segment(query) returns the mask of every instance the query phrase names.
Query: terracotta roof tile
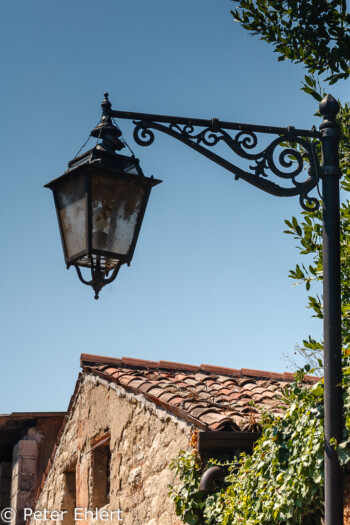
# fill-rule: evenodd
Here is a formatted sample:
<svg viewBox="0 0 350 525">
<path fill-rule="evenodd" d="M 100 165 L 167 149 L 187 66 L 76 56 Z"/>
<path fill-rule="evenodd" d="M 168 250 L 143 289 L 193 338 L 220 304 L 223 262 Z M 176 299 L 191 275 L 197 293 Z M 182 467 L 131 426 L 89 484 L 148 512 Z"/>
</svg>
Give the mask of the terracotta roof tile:
<svg viewBox="0 0 350 525">
<path fill-rule="evenodd" d="M 178 380 L 176 381 L 181 381 L 186 378 L 187 378 L 187 375 L 182 373 L 177 373 L 176 375 L 175 373 L 174 379 Z"/>
<path fill-rule="evenodd" d="M 266 385 L 266 388 L 265 386 L 264 391 L 275 392 L 276 392 L 277 389 L 279 392 L 284 385 L 280 383 L 279 385 L 274 384 Z"/>
<path fill-rule="evenodd" d="M 125 364 L 134 366 L 138 367 L 139 366 L 158 366 L 158 363 L 154 361 L 145 360 L 141 359 L 137 359 L 125 357 L 122 358 L 122 363 Z"/>
<path fill-rule="evenodd" d="M 234 392 L 232 393 L 228 396 L 230 400 L 234 401 L 235 400 L 240 399 L 242 395 L 240 392 Z"/>
<path fill-rule="evenodd" d="M 261 399 L 273 398 L 275 397 L 275 393 L 274 393 L 270 391 L 266 391 L 258 397 L 262 398 Z"/>
<path fill-rule="evenodd" d="M 191 365 L 180 363 L 171 362 L 165 361 L 159 361 L 158 367 L 162 368 L 163 367 L 175 370 L 181 370 L 198 371 L 200 367 Z"/>
<path fill-rule="evenodd" d="M 216 431 L 225 430 L 237 431 L 241 430 L 240 426 L 236 423 L 233 421 L 229 419 L 226 419 L 216 422 L 211 425 L 211 429 Z"/>
<path fill-rule="evenodd" d="M 178 397 L 176 393 L 163 391 L 160 395 L 159 398 L 161 400 L 167 403 L 169 403 L 172 398 L 177 397 Z"/>
<path fill-rule="evenodd" d="M 118 358 L 113 358 L 104 356 L 89 354 L 82 353 L 80 359 L 81 366 L 83 366 L 83 364 L 97 363 L 99 364 L 104 363 L 111 364 L 119 364 L 123 361 L 122 360 Z"/>
<path fill-rule="evenodd" d="M 98 367 L 98 369 L 105 373 L 110 375 L 113 376 L 118 376 L 118 370 L 116 368 L 112 368 L 109 366 L 105 366 L 103 367 Z"/>
<path fill-rule="evenodd" d="M 176 387 L 181 389 L 181 388 L 183 389 L 188 387 L 188 384 L 186 382 L 182 381 L 173 381 L 173 384 L 177 386 Z"/>
<path fill-rule="evenodd" d="M 118 378 L 119 379 L 122 385 L 123 384 L 127 385 L 136 379 L 131 375 L 129 374 L 126 375 L 126 374 Z M 107 377 L 109 376 L 106 373 Z"/>
<path fill-rule="evenodd" d="M 227 396 L 231 394 L 231 389 L 227 388 L 223 388 L 218 391 L 218 394 L 220 394 L 220 396 L 227 395 Z"/>
<path fill-rule="evenodd" d="M 149 381 L 145 382 L 141 385 L 140 385 L 138 389 L 142 392 L 150 392 L 153 388 L 157 388 L 157 385 L 155 383 L 147 382 Z"/>
<path fill-rule="evenodd" d="M 292 373 L 284 372 L 283 376 L 284 375 L 286 379 L 293 379 L 293 375 Z"/>
<path fill-rule="evenodd" d="M 200 394 L 200 398 L 205 400 L 210 398 L 211 397 L 209 393 L 205 391 L 201 391 Z"/>
<path fill-rule="evenodd" d="M 255 377 L 274 378 L 281 378 L 281 374 L 279 374 L 272 372 L 258 370 L 248 369 L 242 369 L 242 375 Z"/>
<path fill-rule="evenodd" d="M 237 375 L 237 376 L 241 375 L 241 371 L 237 369 L 226 368 L 222 367 L 215 366 L 203 364 L 202 366 L 201 364 L 201 369 L 207 372 L 210 372 L 218 374 L 229 375 Z"/>
<path fill-rule="evenodd" d="M 163 389 L 158 387 L 154 385 L 153 385 L 151 389 L 147 392 L 153 396 L 160 398 L 160 397 L 164 391 Z"/>
<path fill-rule="evenodd" d="M 179 406 L 183 403 L 184 398 L 180 396 L 173 396 L 168 402 L 170 405 Z"/>
<path fill-rule="evenodd" d="M 316 378 L 318 377 L 306 375 L 304 378 L 305 381 L 310 381 L 308 382 L 316 383 L 319 379 L 320 378 Z"/>
<path fill-rule="evenodd" d="M 207 407 L 202 407 L 204 406 L 199 407 L 194 405 L 194 406 L 190 413 L 192 417 L 199 419 L 204 415 L 212 411 L 212 409 Z"/>
<path fill-rule="evenodd" d="M 202 415 L 201 420 L 208 424 L 210 426 L 216 423 L 222 422 L 225 418 L 222 414 L 216 412 L 210 411 L 212 412 L 208 412 Z"/>
<path fill-rule="evenodd" d="M 237 385 L 237 381 L 235 379 L 224 377 L 222 383 L 222 384 L 224 387 L 229 386 L 231 387 Z"/>
<path fill-rule="evenodd" d="M 189 377 L 183 380 L 183 381 L 186 385 L 193 386 L 198 384 L 198 381 L 192 376 L 193 377 Z"/>
<path fill-rule="evenodd" d="M 111 381 L 116 381 L 127 391 L 142 394 L 151 401 L 204 430 L 230 430 L 261 431 L 259 420 L 262 411 L 268 410 L 277 415 L 282 413 L 281 402 L 277 397 L 293 378 L 290 373 L 278 374 L 271 372 L 247 369 L 240 370 L 208 365 L 195 366 L 165 361 L 150 361 L 125 357 L 121 359 L 102 357 L 94 355 L 82 354 L 81 363 L 85 374 L 92 373 Z M 318 378 L 306 378 L 311 384 Z"/>
<path fill-rule="evenodd" d="M 195 374 L 194 375 L 194 379 L 195 377 L 196 381 L 200 382 L 206 379 L 207 377 L 207 375 L 200 372 Z"/>
<path fill-rule="evenodd" d="M 257 384 L 253 389 L 252 387 L 251 393 L 257 395 L 255 394 L 260 394 L 264 392 L 265 390 L 259 386 Z"/>
<path fill-rule="evenodd" d="M 196 391 L 199 392 L 207 392 L 207 388 L 206 385 L 202 383 L 198 383 L 196 386 Z"/>
</svg>

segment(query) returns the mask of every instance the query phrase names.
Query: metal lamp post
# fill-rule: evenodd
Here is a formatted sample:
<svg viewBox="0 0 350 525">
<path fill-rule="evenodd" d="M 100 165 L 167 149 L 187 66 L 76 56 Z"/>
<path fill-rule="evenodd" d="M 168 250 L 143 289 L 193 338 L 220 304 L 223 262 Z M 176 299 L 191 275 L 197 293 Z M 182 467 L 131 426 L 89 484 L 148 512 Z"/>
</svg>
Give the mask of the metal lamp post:
<svg viewBox="0 0 350 525">
<path fill-rule="evenodd" d="M 121 149 L 120 132 L 112 123 L 112 117 L 134 120 L 134 141 L 141 146 L 150 146 L 155 138 L 153 129 L 171 136 L 233 173 L 236 179 L 242 179 L 266 192 L 279 197 L 297 196 L 304 211 L 317 210 L 320 205 L 318 199 L 309 195 L 322 179 L 323 228 L 323 243 L 324 355 L 325 466 L 325 525 L 343 525 L 343 495 L 342 470 L 331 438 L 340 443 L 342 437 L 342 397 L 340 251 L 339 186 L 340 172 L 338 154 L 340 131 L 335 119 L 340 107 L 332 95 L 327 95 L 320 104 L 320 113 L 324 116 L 320 131 L 255 125 L 200 119 L 186 118 L 112 110 L 107 93 L 102 104 L 103 114 L 100 124 L 93 130 L 92 135 L 103 137 L 102 145 L 72 161 L 65 175 L 47 185 L 54 191 L 66 262 L 76 266 L 79 277 L 87 284 L 91 284 L 97 292 L 116 277 L 120 264 L 130 262 L 137 238 L 150 189 L 160 181 L 144 177 L 134 157 L 129 158 L 113 153 L 114 149 Z M 114 226 L 113 235 L 108 234 L 109 229 L 97 227 L 97 216 L 103 215 L 105 223 L 114 224 L 111 213 L 119 216 L 119 210 L 128 208 L 129 212 L 124 219 L 130 230 L 125 252 L 119 248 L 116 252 L 105 247 L 107 238 L 117 238 L 123 222 Z M 88 186 L 93 187 L 94 175 L 89 174 L 92 168 L 112 171 L 107 176 L 118 181 L 112 206 L 94 196 L 93 190 L 82 190 Z M 76 213 L 78 223 L 88 225 L 83 228 L 83 240 L 78 241 L 78 233 L 75 229 L 74 245 L 82 249 L 70 256 L 65 228 L 74 230 L 74 206 L 81 202 L 83 193 L 86 202 L 84 212 Z M 223 143 L 237 156 L 250 162 L 248 171 L 208 149 Z M 128 204 L 118 204 L 118 199 L 124 195 L 124 191 L 119 191 L 119 186 L 127 180 L 129 169 L 121 168 L 130 162 L 133 166 L 132 184 L 137 186 L 136 195 L 123 199 Z M 258 150 L 258 134 L 276 136 L 268 145 Z M 79 266 L 90 266 L 93 278 L 89 283 L 82 279 Z M 71 183 L 71 177 L 82 185 L 80 190 L 65 190 Z M 317 141 L 321 143 L 323 166 L 319 165 L 316 149 Z M 271 181 L 271 177 L 284 180 L 283 186 Z M 114 269 L 111 278 L 104 277 L 110 269 Z M 80 173 L 88 169 L 83 183 Z M 306 180 L 298 179 L 307 170 Z M 71 213 L 67 227 L 63 223 Z M 134 212 L 127 207 L 136 205 Z M 135 229 L 129 226 L 131 221 L 135 225 Z"/>
<path fill-rule="evenodd" d="M 341 334 L 341 290 L 340 267 L 340 224 L 339 201 L 339 179 L 341 175 L 339 167 L 338 151 L 340 135 L 339 127 L 335 121 L 339 106 L 336 101 L 328 96 L 320 104 L 320 111 L 324 118 L 320 127 L 321 133 L 323 162 L 322 173 L 323 219 L 323 286 L 324 308 L 324 411 L 325 421 L 324 425 L 325 437 L 325 525 L 343 525 L 343 489 L 342 470 L 338 460 L 337 453 L 329 441 L 333 438 L 339 443 L 341 442 L 343 425 L 342 416 L 342 357 Z"/>
</svg>

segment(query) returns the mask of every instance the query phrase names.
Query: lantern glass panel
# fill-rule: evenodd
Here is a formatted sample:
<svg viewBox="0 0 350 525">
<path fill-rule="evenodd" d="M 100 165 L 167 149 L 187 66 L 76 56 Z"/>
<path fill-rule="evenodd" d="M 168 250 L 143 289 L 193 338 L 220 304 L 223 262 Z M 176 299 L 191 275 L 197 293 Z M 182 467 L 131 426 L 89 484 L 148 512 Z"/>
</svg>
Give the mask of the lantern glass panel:
<svg viewBox="0 0 350 525">
<path fill-rule="evenodd" d="M 92 249 L 104 251 L 127 256 L 132 244 L 137 223 L 146 189 L 144 185 L 137 181 L 127 178 L 101 176 L 93 177 L 91 181 L 92 221 Z"/>
<path fill-rule="evenodd" d="M 64 184 L 56 190 L 57 201 L 62 233 L 64 240 L 66 250 L 66 254 L 68 259 L 82 252 L 87 249 L 87 207 L 85 193 L 85 176 L 81 176 L 69 181 Z"/>
</svg>

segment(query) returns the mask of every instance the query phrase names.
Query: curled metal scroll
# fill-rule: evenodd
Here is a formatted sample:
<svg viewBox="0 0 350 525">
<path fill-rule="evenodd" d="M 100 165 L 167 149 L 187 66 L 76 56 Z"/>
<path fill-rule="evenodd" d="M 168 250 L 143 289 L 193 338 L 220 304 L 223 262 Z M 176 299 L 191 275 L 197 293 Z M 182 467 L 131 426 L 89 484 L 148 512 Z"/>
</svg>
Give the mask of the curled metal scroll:
<svg viewBox="0 0 350 525">
<path fill-rule="evenodd" d="M 109 277 L 106 276 L 106 272 L 102 271 L 98 265 L 96 266 L 91 262 L 91 274 L 92 280 L 88 281 L 84 278 L 78 265 L 74 265 L 78 275 L 79 279 L 83 284 L 91 286 L 95 292 L 95 296 L 94 297 L 96 300 L 99 299 L 99 294 L 102 288 L 115 280 L 118 274 L 120 268 L 120 264 L 116 267 L 114 269 L 111 276 Z"/>
<path fill-rule="evenodd" d="M 167 126 L 154 121 L 134 121 L 134 141 L 141 146 L 150 146 L 155 140 L 153 129 L 169 135 L 189 146 L 234 174 L 236 179 L 242 179 L 266 192 L 276 196 L 286 197 L 299 195 L 300 204 L 305 211 L 314 211 L 318 209 L 320 204 L 317 198 L 309 196 L 309 192 L 316 187 L 318 181 L 319 165 L 313 142 L 294 134 L 293 131 L 277 136 L 267 147 L 257 151 L 258 145 L 258 137 L 254 129 L 241 131 L 232 136 L 218 126 L 218 121 L 214 122 L 212 128 L 207 127 L 197 133 L 192 123 L 183 125 L 171 123 Z M 225 143 L 235 154 L 244 159 L 253 162 L 249 166 L 250 171 L 246 171 L 206 148 L 215 146 L 220 143 Z M 273 176 L 291 182 L 289 187 L 281 186 L 267 178 Z M 302 181 L 296 179 L 307 171 L 307 179 Z"/>
</svg>

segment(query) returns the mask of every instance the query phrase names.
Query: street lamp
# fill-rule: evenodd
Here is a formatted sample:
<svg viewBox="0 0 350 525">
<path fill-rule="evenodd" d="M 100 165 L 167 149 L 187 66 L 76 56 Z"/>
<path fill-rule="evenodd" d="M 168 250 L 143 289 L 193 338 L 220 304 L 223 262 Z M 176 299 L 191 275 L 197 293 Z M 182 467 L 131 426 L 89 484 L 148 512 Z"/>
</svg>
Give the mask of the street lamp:
<svg viewBox="0 0 350 525">
<path fill-rule="evenodd" d="M 113 152 L 121 149 L 120 131 L 112 124 L 112 117 L 133 120 L 135 142 L 142 146 L 150 146 L 155 139 L 154 130 L 171 136 L 233 173 L 236 179 L 242 179 L 270 194 L 281 197 L 297 196 L 304 211 L 317 210 L 320 205 L 318 199 L 309 195 L 322 179 L 323 236 L 324 362 L 325 460 L 325 525 L 343 525 L 343 476 L 332 438 L 338 443 L 342 440 L 342 385 L 340 254 L 339 180 L 340 174 L 338 155 L 340 131 L 335 119 L 340 106 L 330 94 L 323 99 L 319 107 L 323 120 L 319 131 L 298 129 L 225 122 L 214 119 L 208 120 L 129 112 L 112 110 L 107 93 L 102 104 L 103 114 L 100 124 L 93 130 L 92 135 L 103 139 L 102 144 L 70 162 L 68 170 L 63 176 L 47 185 L 54 193 L 66 262 L 76 267 L 80 279 L 94 288 L 97 296 L 100 289 L 115 278 L 121 264 L 131 260 L 151 187 L 161 181 L 144 177 L 136 157 L 126 157 Z M 249 172 L 209 149 L 221 143 L 237 156 L 249 161 Z M 275 135 L 274 139 L 266 146 L 258 148 L 258 134 Z M 91 267 L 92 279 L 89 283 L 81 277 L 80 266 Z M 322 166 L 319 165 L 316 149 L 318 143 L 322 151 Z M 277 184 L 270 177 L 284 180 L 284 185 Z M 306 179 L 299 178 L 307 171 Z"/>
<path fill-rule="evenodd" d="M 122 264 L 131 262 L 152 186 L 162 182 L 151 177 L 145 177 L 140 166 L 139 160 L 134 157 L 117 154 L 124 146 L 120 138 L 121 132 L 111 121 L 109 114 L 110 102 L 106 99 L 103 104 L 103 114 L 100 122 L 90 134 L 103 140 L 97 146 L 69 162 L 65 174 L 45 185 L 53 191 L 65 260 L 68 268 L 72 265 L 76 268 L 80 281 L 93 287 L 96 300 L 101 289 L 115 279 Z M 91 278 L 88 282 L 83 276 L 80 268 L 91 268 Z"/>
</svg>

